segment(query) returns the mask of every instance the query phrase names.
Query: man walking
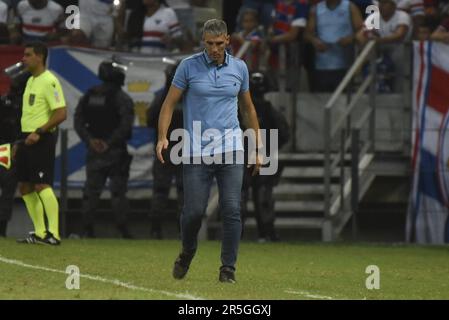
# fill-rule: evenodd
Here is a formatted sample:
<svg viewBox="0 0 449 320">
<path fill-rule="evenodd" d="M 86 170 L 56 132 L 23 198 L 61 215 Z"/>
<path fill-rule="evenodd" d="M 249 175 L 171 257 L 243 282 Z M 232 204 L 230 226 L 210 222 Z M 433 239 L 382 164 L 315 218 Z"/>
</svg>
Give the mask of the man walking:
<svg viewBox="0 0 449 320">
<path fill-rule="evenodd" d="M 218 185 L 220 209 L 223 223 L 223 235 L 219 281 L 235 283 L 234 273 L 241 231 L 240 200 L 244 165 L 234 161 L 243 150 L 241 134 L 238 119 L 238 101 L 241 106 L 244 120 L 249 128 L 256 130 L 256 148 L 261 147 L 259 136 L 259 127 L 255 110 L 249 91 L 249 77 L 247 67 L 243 61 L 228 54 L 225 50 L 229 43 L 229 37 L 226 24 L 223 20 L 212 19 L 205 22 L 203 32 L 204 51 L 184 59 L 180 64 L 163 105 L 159 119 L 157 157 L 163 164 L 165 161 L 163 152 L 168 146 L 167 133 L 175 106 L 183 95 L 183 116 L 184 128 L 188 133 L 188 141 L 184 140 L 183 157 L 189 159 L 188 163 L 183 165 L 184 204 L 181 221 L 182 250 L 174 264 L 173 275 L 176 279 L 184 278 L 197 249 L 197 237 L 206 208 L 212 181 L 215 176 Z M 202 160 L 205 156 L 227 160 L 225 164 L 221 161 L 208 162 Z M 259 170 L 261 160 L 257 157 L 254 173 Z M 206 133 L 215 132 L 210 138 Z"/>
</svg>

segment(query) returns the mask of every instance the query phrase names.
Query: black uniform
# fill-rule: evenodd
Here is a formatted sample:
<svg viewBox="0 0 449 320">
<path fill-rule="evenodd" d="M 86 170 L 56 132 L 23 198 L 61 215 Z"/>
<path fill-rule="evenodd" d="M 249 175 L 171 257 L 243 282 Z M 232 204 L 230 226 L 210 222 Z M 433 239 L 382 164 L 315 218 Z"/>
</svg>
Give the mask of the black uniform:
<svg viewBox="0 0 449 320">
<path fill-rule="evenodd" d="M 252 168 L 246 169 L 244 175 L 242 190 L 242 202 L 241 207 L 242 221 L 244 222 L 247 215 L 247 203 L 249 199 L 249 189 L 252 188 L 252 197 L 258 230 L 258 235 L 261 240 L 277 241 L 278 237 L 275 231 L 274 225 L 275 219 L 273 188 L 279 183 L 283 167 L 279 163 L 278 171 L 273 175 L 260 175 L 252 176 Z M 253 76 L 251 76 L 250 83 L 252 98 L 256 111 L 260 128 L 267 130 L 267 140 L 265 144 L 266 150 L 270 151 L 269 129 L 278 129 L 278 144 L 279 148 L 286 144 L 290 137 L 290 129 L 288 123 L 283 115 L 273 107 L 271 103 L 264 99 L 263 95 L 267 90 L 262 84 L 254 83 Z M 265 78 L 264 85 L 268 84 Z"/>
<path fill-rule="evenodd" d="M 128 206 L 126 195 L 129 172 L 132 156 L 127 153 L 127 140 L 131 138 L 134 115 L 133 101 L 130 96 L 120 89 L 120 85 L 110 82 L 106 82 L 90 89 L 81 99 L 76 109 L 74 127 L 80 138 L 87 144 L 88 148 L 86 159 L 86 182 L 84 187 L 83 208 L 83 216 L 86 236 L 94 237 L 93 224 L 95 211 L 98 205 L 101 192 L 108 178 L 111 194 L 112 208 L 117 226 L 123 237 L 130 238 L 126 225 Z M 94 150 L 91 143 L 95 138 L 107 143 L 107 149 L 103 153 Z"/>
<path fill-rule="evenodd" d="M 183 188 L 182 165 L 176 165 L 171 162 L 169 157 L 172 147 L 177 143 L 169 141 L 169 145 L 166 151 L 162 152 L 165 160 L 165 164 L 163 164 L 157 159 L 154 160 L 152 169 L 153 177 L 153 194 L 150 217 L 152 221 L 151 230 L 151 236 L 158 239 L 162 239 L 162 229 L 161 222 L 167 210 L 169 201 L 168 199 L 170 188 L 174 178 L 177 191 L 177 213 L 181 212 L 183 204 Z M 163 102 L 166 96 L 174 74 L 176 69 L 173 69 L 171 73 L 167 77 L 167 83 L 164 91 L 157 95 L 148 111 L 147 117 L 148 121 L 147 123 L 150 128 L 155 128 L 157 133 L 158 127 L 158 122 L 159 116 Z M 183 121 L 182 110 L 177 107 L 174 111 L 169 129 L 167 135 L 169 138 L 172 131 L 178 128 L 183 128 Z"/>
</svg>

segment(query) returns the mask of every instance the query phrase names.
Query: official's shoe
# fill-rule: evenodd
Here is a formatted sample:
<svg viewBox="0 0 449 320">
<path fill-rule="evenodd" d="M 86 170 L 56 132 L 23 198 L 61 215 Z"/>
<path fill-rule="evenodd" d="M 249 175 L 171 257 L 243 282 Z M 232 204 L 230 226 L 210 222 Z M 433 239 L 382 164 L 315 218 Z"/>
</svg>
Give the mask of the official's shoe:
<svg viewBox="0 0 449 320">
<path fill-rule="evenodd" d="M 24 238 L 19 239 L 15 240 L 18 242 L 16 243 L 29 244 L 45 244 L 45 242 L 44 238 L 42 238 L 36 235 L 35 232 L 31 231 L 33 232 L 29 232 L 28 236 Z"/>
<path fill-rule="evenodd" d="M 172 274 L 175 279 L 183 279 L 187 273 L 189 269 L 190 264 L 194 256 L 194 254 L 184 253 L 186 252 L 181 252 L 175 261 Z"/>
<path fill-rule="evenodd" d="M 52 233 L 48 232 L 45 238 L 43 240 L 44 244 L 55 246 L 57 246 L 61 244 L 61 241 L 54 237 Z"/>
<path fill-rule="evenodd" d="M 220 268 L 219 279 L 220 282 L 229 283 L 236 283 L 235 276 L 235 272 L 233 268 L 224 266 Z"/>
</svg>

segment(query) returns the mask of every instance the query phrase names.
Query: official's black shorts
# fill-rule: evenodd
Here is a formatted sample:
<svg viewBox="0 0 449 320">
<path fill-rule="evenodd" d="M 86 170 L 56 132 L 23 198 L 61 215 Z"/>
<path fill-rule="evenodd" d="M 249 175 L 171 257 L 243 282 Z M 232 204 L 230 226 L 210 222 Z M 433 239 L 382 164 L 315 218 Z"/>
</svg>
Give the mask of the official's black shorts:
<svg viewBox="0 0 449 320">
<path fill-rule="evenodd" d="M 36 184 L 46 184 L 53 185 L 56 142 L 56 133 L 46 133 L 41 135 L 40 139 L 36 144 L 29 146 L 22 144 L 19 145 L 16 155 L 16 164 L 18 181 Z M 23 134 L 23 139 L 25 139 L 28 134 Z"/>
</svg>

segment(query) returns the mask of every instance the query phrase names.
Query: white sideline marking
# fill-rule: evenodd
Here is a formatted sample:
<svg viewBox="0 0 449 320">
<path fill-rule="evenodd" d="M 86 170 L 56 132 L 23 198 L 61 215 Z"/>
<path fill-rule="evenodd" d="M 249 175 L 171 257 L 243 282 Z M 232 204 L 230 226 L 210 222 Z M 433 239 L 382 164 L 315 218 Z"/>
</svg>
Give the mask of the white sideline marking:
<svg viewBox="0 0 449 320">
<path fill-rule="evenodd" d="M 309 298 L 315 299 L 330 300 L 334 300 L 334 298 L 328 296 L 316 295 L 309 293 L 311 292 L 303 291 L 298 291 L 287 289 L 289 290 L 285 290 L 286 293 L 294 294 L 303 296 Z"/>
<path fill-rule="evenodd" d="M 163 294 L 164 295 L 181 299 L 198 300 L 204 300 L 204 298 L 198 297 L 188 294 L 175 293 L 167 291 L 159 290 L 136 286 L 128 283 L 123 282 L 117 279 L 113 279 L 113 280 L 87 274 L 80 274 L 80 278 L 85 278 L 91 280 L 107 283 L 127 288 L 128 289 L 147 292 Z M 31 265 L 18 260 L 8 259 L 0 255 L 0 262 L 19 266 L 32 269 L 39 270 L 56 273 L 67 274 L 65 271 L 54 269 L 36 265 Z"/>
</svg>

